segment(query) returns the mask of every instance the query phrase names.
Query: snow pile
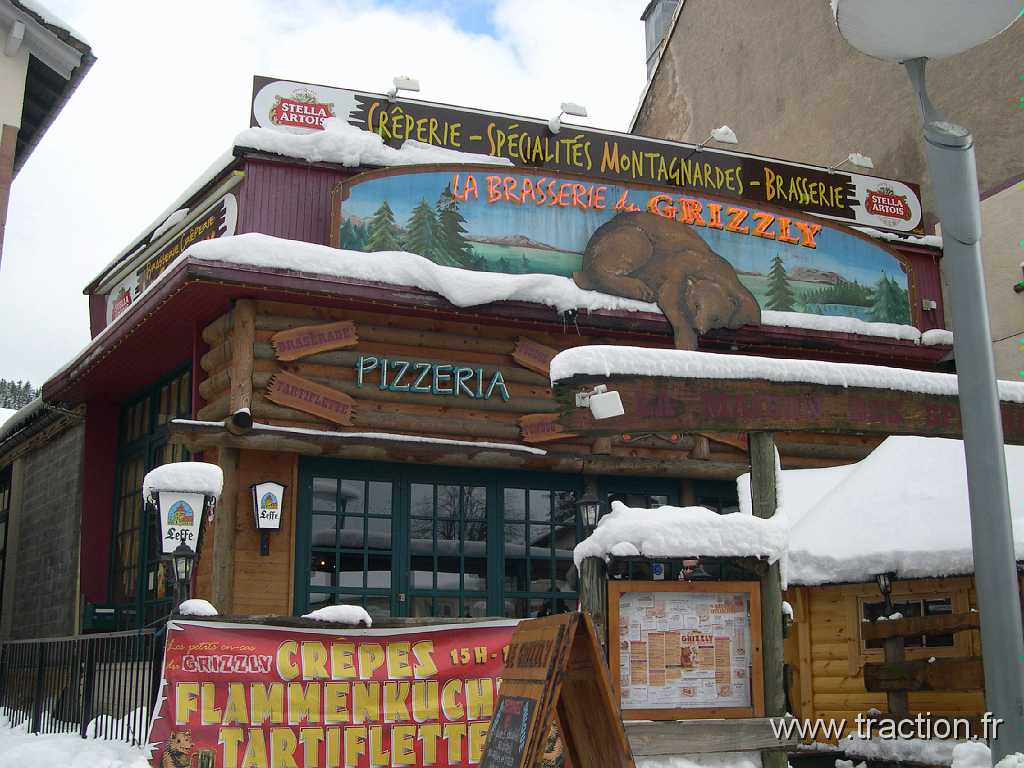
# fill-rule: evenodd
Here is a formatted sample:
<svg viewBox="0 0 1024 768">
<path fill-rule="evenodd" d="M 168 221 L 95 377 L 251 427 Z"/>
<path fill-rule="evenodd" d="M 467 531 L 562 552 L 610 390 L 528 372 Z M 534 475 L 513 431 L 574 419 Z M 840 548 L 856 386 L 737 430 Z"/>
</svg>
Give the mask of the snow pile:
<svg viewBox="0 0 1024 768">
<path fill-rule="evenodd" d="M 218 465 L 202 462 L 179 462 L 163 465 L 152 470 L 145 475 L 143 486 L 143 497 L 148 499 L 153 492 L 164 491 L 174 491 L 196 493 L 219 497 L 223 486 L 223 472 Z"/>
<path fill-rule="evenodd" d="M 154 230 L 150 238 L 150 242 L 154 241 L 158 238 L 165 232 L 172 228 L 185 219 L 188 214 L 190 209 L 186 208 L 179 208 L 173 212 L 158 226 Z"/>
<path fill-rule="evenodd" d="M 142 747 L 134 747 L 120 741 L 96 739 L 82 739 L 76 734 L 60 734 L 34 735 L 28 734 L 26 726 L 11 728 L 6 723 L 0 724 L 0 768 L 52 768 L 59 766 L 70 768 L 150 768 Z"/>
<path fill-rule="evenodd" d="M 783 383 L 799 382 L 835 386 L 869 388 L 937 395 L 956 396 L 958 392 L 957 377 L 952 374 L 935 373 L 871 365 L 804 360 L 781 359 L 690 351 L 602 345 L 592 345 L 568 349 L 555 356 L 551 362 L 550 373 L 552 383 L 578 375 L 610 376 L 618 374 L 660 377 L 747 380 L 764 380 Z M 1024 403 L 1024 382 L 998 381 L 1000 399 L 1009 402 Z"/>
<path fill-rule="evenodd" d="M 853 317 L 820 315 L 805 313 L 761 310 L 761 324 L 765 326 L 784 327 L 823 331 L 834 333 L 844 333 L 875 336 L 910 341 L 919 341 L 922 335 L 920 330 L 911 325 L 877 322 L 867 322 Z"/>
<path fill-rule="evenodd" d="M 703 507 L 677 507 L 665 506 L 655 509 L 635 509 L 615 500 L 611 513 L 603 517 L 592 535 L 577 545 L 573 557 L 578 568 L 585 557 L 606 558 L 610 553 L 621 556 L 638 554 L 649 557 L 714 556 L 751 557 L 766 557 L 771 561 L 779 560 L 785 549 L 788 527 L 784 515 L 776 514 L 772 519 L 763 519 L 740 513 L 722 515 Z"/>
<path fill-rule="evenodd" d="M 233 142 L 237 146 L 305 160 L 309 162 L 326 162 L 340 164 L 347 167 L 368 166 L 392 166 L 439 163 L 480 163 L 507 166 L 513 165 L 509 159 L 440 148 L 413 140 L 406 140 L 399 149 L 388 146 L 378 134 L 358 128 L 339 118 L 329 118 L 324 121 L 324 130 L 306 134 L 285 133 L 267 128 L 250 128 L 238 134 Z"/>
<path fill-rule="evenodd" d="M 931 329 L 921 333 L 920 344 L 923 346 L 928 346 L 945 345 L 952 346 L 954 342 L 954 337 L 951 331 L 944 329 Z"/>
<path fill-rule="evenodd" d="M 348 605 L 333 605 L 323 607 L 306 614 L 302 618 L 310 619 L 315 621 L 346 624 L 356 626 L 362 624 L 368 627 L 372 626 L 372 619 L 365 609 L 360 606 Z"/>
<path fill-rule="evenodd" d="M 954 762 L 955 749 L 965 746 L 970 747 L 979 745 L 977 743 L 935 739 L 866 739 L 854 736 L 843 741 L 840 746 L 847 755 L 872 761 L 889 762 L 908 762 L 929 765 L 949 765 Z M 988 749 L 982 745 L 986 753 L 985 768 L 989 768 Z M 970 766 L 961 766 L 961 768 L 970 768 Z"/>
<path fill-rule="evenodd" d="M 1008 755 L 998 762 L 995 768 L 1024 768 L 1024 753 L 1013 753 Z M 956 768 L 983 768 L 979 765 L 980 760 L 972 764 L 957 764 Z M 957 754 L 954 750 L 954 761 L 957 761 Z"/>
<path fill-rule="evenodd" d="M 759 752 L 723 752 L 681 756 L 638 757 L 635 762 L 637 768 L 762 768 L 762 762 Z"/>
<path fill-rule="evenodd" d="M 17 409 L 5 408 L 0 408 L 0 426 L 7 422 L 16 412 L 17 414 Z"/>
<path fill-rule="evenodd" d="M 852 229 L 858 231 L 875 239 L 879 239 L 898 244 L 917 245 L 936 248 L 942 248 L 943 244 L 942 237 L 937 235 L 910 235 L 890 232 L 876 229 L 868 226 L 850 225 Z"/>
<path fill-rule="evenodd" d="M 217 609 L 209 602 L 203 599 L 197 599 L 193 598 L 185 601 L 180 604 L 178 608 L 178 613 L 183 616 L 199 616 L 210 617 L 219 615 Z"/>
<path fill-rule="evenodd" d="M 872 581 L 876 573 L 895 571 L 899 578 L 940 577 L 974 572 L 963 441 L 912 436 L 888 437 L 871 455 L 851 466 L 781 472 L 782 510 L 790 523 L 787 570 L 788 582 L 795 584 L 813 584 Z M 1024 559 L 1024 456 L 1024 446 L 1005 446 L 1005 453 L 1017 559 Z M 737 480 L 741 511 L 750 510 L 749 473 Z"/>
</svg>

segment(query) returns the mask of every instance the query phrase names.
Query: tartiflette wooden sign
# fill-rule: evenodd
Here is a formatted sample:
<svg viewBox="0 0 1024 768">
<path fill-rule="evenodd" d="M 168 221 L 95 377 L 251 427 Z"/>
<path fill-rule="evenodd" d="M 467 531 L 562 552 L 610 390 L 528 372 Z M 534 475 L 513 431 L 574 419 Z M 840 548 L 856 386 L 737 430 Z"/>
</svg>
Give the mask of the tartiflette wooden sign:
<svg viewBox="0 0 1024 768">
<path fill-rule="evenodd" d="M 340 321 L 321 325 L 307 326 L 284 330 L 274 334 L 271 339 L 276 358 L 282 361 L 291 361 L 319 353 L 354 346 L 359 342 L 355 324 L 351 321 Z"/>
<path fill-rule="evenodd" d="M 519 337 L 516 341 L 516 345 L 512 354 L 513 359 L 521 366 L 547 377 L 550 373 L 550 362 L 559 351 L 524 337 Z"/>
<path fill-rule="evenodd" d="M 542 413 L 540 414 L 529 414 L 521 416 L 518 420 L 523 441 L 529 443 L 539 443 L 574 437 L 578 434 L 568 431 L 560 422 L 560 413 Z"/>
<path fill-rule="evenodd" d="M 268 383 L 266 393 L 267 399 L 283 407 L 295 409 L 344 426 L 351 426 L 354 413 L 355 401 L 347 394 L 287 372 L 278 372 L 273 375 Z"/>
</svg>

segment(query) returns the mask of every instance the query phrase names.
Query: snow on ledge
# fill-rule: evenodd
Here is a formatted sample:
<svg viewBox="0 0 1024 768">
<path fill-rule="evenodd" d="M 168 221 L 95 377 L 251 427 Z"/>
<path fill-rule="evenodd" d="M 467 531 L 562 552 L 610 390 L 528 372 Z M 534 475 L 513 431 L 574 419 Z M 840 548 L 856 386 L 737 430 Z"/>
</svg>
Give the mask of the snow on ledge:
<svg viewBox="0 0 1024 768">
<path fill-rule="evenodd" d="M 196 493 L 213 496 L 220 496 L 223 486 L 223 473 L 220 467 L 214 464 L 203 462 L 179 462 L 163 465 L 152 470 L 145 475 L 143 486 L 143 496 L 146 500 L 153 492 L 166 491 L 174 491 Z"/>
<path fill-rule="evenodd" d="M 372 626 L 372 619 L 365 609 L 360 606 L 348 605 L 331 605 L 320 608 L 302 616 L 302 618 L 323 622 L 340 623 L 356 626 L 363 624 L 368 628 Z"/>
<path fill-rule="evenodd" d="M 543 449 L 521 444 L 462 440 L 380 432 L 345 432 L 296 427 L 287 427 L 254 422 L 250 431 L 256 434 L 269 432 L 287 434 L 317 436 L 352 439 L 357 438 L 397 442 L 418 443 L 434 445 L 466 447 L 529 453 L 535 455 L 546 455 L 547 451 Z M 184 425 L 222 427 L 224 422 L 214 421 L 202 421 L 183 419 L 174 419 L 173 423 Z"/>
<path fill-rule="evenodd" d="M 952 332 L 945 329 L 931 329 L 921 333 L 920 344 L 923 346 L 947 345 L 952 347 L 954 343 L 954 336 Z"/>
<path fill-rule="evenodd" d="M 388 146 L 378 134 L 360 129 L 339 118 L 329 118 L 324 121 L 324 130 L 306 134 L 284 133 L 267 128 L 250 128 L 239 133 L 233 142 L 237 146 L 315 162 L 336 163 L 347 167 L 370 166 L 394 166 L 439 163 L 473 163 L 509 166 L 514 164 L 508 159 L 441 148 L 409 139 L 398 149 Z"/>
<path fill-rule="evenodd" d="M 785 553 L 789 526 L 781 511 L 768 520 L 740 513 L 721 515 L 704 507 L 679 507 L 665 506 L 654 509 L 636 509 L 614 500 L 611 513 L 603 517 L 592 535 L 578 544 L 574 550 L 574 560 L 578 569 L 586 556 L 607 559 L 610 554 L 622 556 L 639 554 L 648 557 L 716 556 L 741 557 L 765 557 L 774 562 Z"/>
<path fill-rule="evenodd" d="M 897 244 L 918 245 L 942 249 L 943 245 L 942 237 L 937 235 L 925 235 L 921 236 L 900 234 L 876 229 L 868 226 L 850 225 L 852 229 L 874 238 Z"/>
<path fill-rule="evenodd" d="M 210 617 L 219 615 L 217 609 L 209 602 L 203 599 L 198 599 L 195 598 L 183 601 L 178 608 L 178 613 L 183 616 L 201 616 Z"/>
<path fill-rule="evenodd" d="M 958 396 L 957 375 L 860 364 L 770 358 L 678 350 L 592 345 L 573 348 L 561 352 L 551 361 L 550 374 L 552 383 L 578 375 L 634 375 L 658 377 L 742 380 L 763 380 L 785 383 L 795 382 L 847 387 L 860 387 L 935 395 Z M 1007 402 L 1024 403 L 1024 382 L 997 381 L 1000 399 Z"/>
</svg>

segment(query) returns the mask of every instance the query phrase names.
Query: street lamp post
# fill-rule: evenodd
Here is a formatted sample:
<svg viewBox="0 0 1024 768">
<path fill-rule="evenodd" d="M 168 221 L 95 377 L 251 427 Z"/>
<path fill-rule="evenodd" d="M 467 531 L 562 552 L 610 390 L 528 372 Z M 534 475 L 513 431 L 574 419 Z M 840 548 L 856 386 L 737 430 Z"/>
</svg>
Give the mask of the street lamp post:
<svg viewBox="0 0 1024 768">
<path fill-rule="evenodd" d="M 833 0 L 836 24 L 844 38 L 864 54 L 904 64 L 920 105 L 927 162 L 942 228 L 944 251 L 943 264 L 948 276 L 971 519 L 973 555 L 984 664 L 986 706 L 992 715 L 1003 720 L 997 739 L 989 736 L 993 763 L 1024 749 L 1024 642 L 1005 466 L 1003 436 L 980 252 L 981 218 L 973 138 L 968 130 L 946 119 L 930 102 L 925 85 L 926 59 L 956 54 L 980 44 L 1007 28 L 1020 15 L 1019 0 L 981 0 L 971 3 L 928 0 L 900 0 L 899 5 L 880 0 Z"/>
</svg>

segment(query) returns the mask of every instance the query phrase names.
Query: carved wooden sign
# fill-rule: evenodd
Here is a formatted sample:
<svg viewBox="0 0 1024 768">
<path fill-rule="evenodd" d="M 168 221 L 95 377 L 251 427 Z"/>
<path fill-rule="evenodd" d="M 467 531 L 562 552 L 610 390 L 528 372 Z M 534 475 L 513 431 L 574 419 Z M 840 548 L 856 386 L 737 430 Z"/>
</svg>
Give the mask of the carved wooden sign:
<svg viewBox="0 0 1024 768">
<path fill-rule="evenodd" d="M 512 353 L 513 359 L 520 365 L 546 377 L 550 375 L 550 362 L 559 351 L 524 337 L 519 337 L 516 341 L 516 345 Z"/>
<path fill-rule="evenodd" d="M 523 441 L 527 443 L 539 443 L 574 437 L 578 435 L 566 430 L 559 421 L 559 413 L 542 413 L 540 414 L 528 414 L 520 417 L 518 421 Z"/>
<path fill-rule="evenodd" d="M 267 399 L 279 405 L 308 413 L 340 425 L 351 426 L 355 402 L 351 397 L 344 393 L 287 372 L 278 372 L 273 375 L 268 383 L 266 393 Z"/>
<path fill-rule="evenodd" d="M 355 324 L 351 321 L 340 321 L 327 324 L 307 326 L 284 330 L 274 334 L 271 339 L 276 358 L 282 361 L 291 361 L 314 354 L 353 346 L 359 343 Z"/>
<path fill-rule="evenodd" d="M 806 431 L 827 433 L 893 435 L 905 434 L 958 438 L 962 437 L 958 397 L 889 390 L 801 383 L 779 383 L 760 380 L 706 379 L 677 379 L 623 375 L 608 377 L 579 376 L 556 384 L 555 395 L 562 408 L 559 423 L 566 431 L 588 436 L 661 431 L 699 432 L 774 431 Z M 620 394 L 625 413 L 617 417 L 595 421 L 587 408 L 575 408 L 574 393 L 602 382 Z M 1003 401 L 1001 405 L 1005 443 L 1024 444 L 1024 404 Z"/>
</svg>

